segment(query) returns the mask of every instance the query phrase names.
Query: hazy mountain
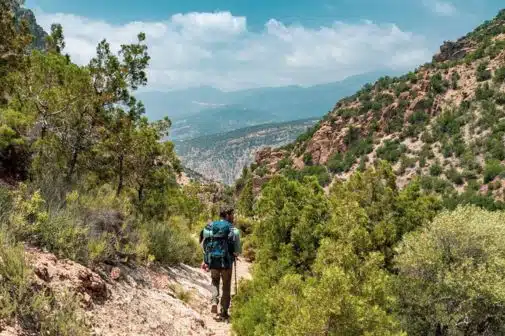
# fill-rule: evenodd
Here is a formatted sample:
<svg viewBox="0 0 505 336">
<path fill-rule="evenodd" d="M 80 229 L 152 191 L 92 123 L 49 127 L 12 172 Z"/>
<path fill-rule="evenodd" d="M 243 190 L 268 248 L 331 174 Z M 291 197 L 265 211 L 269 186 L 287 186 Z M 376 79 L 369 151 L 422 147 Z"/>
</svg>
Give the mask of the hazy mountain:
<svg viewBox="0 0 505 336">
<path fill-rule="evenodd" d="M 174 121 L 174 129 L 172 135 L 174 139 L 191 137 L 208 134 L 213 134 L 252 125 L 270 122 L 282 122 L 309 118 L 320 117 L 333 108 L 335 101 L 356 91 L 364 84 L 379 77 L 380 73 L 371 73 L 347 78 L 343 81 L 309 87 L 292 86 L 271 88 L 262 88 L 225 92 L 209 87 L 204 87 L 168 92 L 138 92 L 137 97 L 143 101 L 147 110 L 147 114 L 150 119 L 158 119 L 168 116 Z M 215 121 L 227 123 L 222 127 L 216 127 L 216 122 L 206 125 L 205 121 Z"/>
</svg>

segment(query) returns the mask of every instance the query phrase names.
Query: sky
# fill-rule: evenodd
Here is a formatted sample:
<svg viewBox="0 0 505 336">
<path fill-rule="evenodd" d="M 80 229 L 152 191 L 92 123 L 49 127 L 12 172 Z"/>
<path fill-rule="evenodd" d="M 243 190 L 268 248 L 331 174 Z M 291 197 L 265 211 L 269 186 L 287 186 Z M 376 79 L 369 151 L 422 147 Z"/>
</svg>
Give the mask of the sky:
<svg viewBox="0 0 505 336">
<path fill-rule="evenodd" d="M 495 16 L 505 5 L 501 0 L 190 0 L 26 0 L 26 6 L 34 11 L 40 25 L 47 30 L 54 21 L 63 25 L 67 51 L 76 63 L 84 65 L 94 56 L 97 43 L 105 37 L 116 50 L 123 43 L 133 42 L 138 32 L 146 32 L 151 58 L 148 90 L 165 91 L 192 87 L 211 86 L 227 91 L 260 87 L 295 85 L 307 86 L 338 81 L 350 76 L 377 71 L 390 71 L 394 73 L 412 70 L 429 60 L 444 40 L 454 40 L 472 30 L 482 22 Z"/>
</svg>

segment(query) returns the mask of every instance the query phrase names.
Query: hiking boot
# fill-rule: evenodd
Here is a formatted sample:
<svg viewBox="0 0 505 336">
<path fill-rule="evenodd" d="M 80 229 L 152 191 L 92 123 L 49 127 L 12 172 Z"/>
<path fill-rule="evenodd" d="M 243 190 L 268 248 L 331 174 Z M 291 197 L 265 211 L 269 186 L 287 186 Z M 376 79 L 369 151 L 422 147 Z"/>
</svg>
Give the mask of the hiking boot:
<svg viewBox="0 0 505 336">
<path fill-rule="evenodd" d="M 229 321 L 230 317 L 227 313 L 222 313 L 218 315 L 214 318 L 215 321 L 220 322 L 224 322 Z"/>
<path fill-rule="evenodd" d="M 216 304 L 212 304 L 211 309 L 211 313 L 213 314 L 217 314 L 218 310 L 218 305 Z"/>
</svg>

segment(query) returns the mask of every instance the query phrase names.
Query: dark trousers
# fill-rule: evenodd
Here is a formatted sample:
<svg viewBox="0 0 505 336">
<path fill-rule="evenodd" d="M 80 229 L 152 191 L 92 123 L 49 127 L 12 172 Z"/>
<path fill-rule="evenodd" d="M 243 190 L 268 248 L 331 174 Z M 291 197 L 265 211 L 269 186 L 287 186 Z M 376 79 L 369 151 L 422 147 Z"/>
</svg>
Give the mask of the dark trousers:
<svg viewBox="0 0 505 336">
<path fill-rule="evenodd" d="M 220 293 L 220 283 L 222 279 L 221 307 L 221 313 L 227 313 L 230 305 L 231 297 L 232 268 L 227 269 L 211 269 L 212 287 L 212 304 L 218 305 L 220 301 L 219 299 Z"/>
</svg>

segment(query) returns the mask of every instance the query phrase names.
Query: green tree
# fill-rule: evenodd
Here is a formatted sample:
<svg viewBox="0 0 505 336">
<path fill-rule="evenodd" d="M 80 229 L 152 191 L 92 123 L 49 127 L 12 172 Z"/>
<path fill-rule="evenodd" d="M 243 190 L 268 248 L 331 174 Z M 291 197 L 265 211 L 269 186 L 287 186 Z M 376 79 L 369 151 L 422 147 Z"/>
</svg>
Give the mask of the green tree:
<svg viewBox="0 0 505 336">
<path fill-rule="evenodd" d="M 240 214 L 246 217 L 252 217 L 253 215 L 254 199 L 253 187 L 253 183 L 252 179 L 249 179 L 242 190 L 239 197 L 238 204 L 238 209 Z"/>
<path fill-rule="evenodd" d="M 421 230 L 408 235 L 398 248 L 398 255 L 395 260 L 399 273 L 396 289 L 398 297 L 398 312 L 404 327 L 410 334 L 465 335 L 499 335 L 505 332 L 505 312 L 502 308 L 505 303 L 502 280 L 505 273 L 505 228 L 502 223 L 505 219 L 504 212 L 489 212 L 472 206 L 459 208 L 453 212 L 443 212 L 429 225 Z"/>
</svg>

